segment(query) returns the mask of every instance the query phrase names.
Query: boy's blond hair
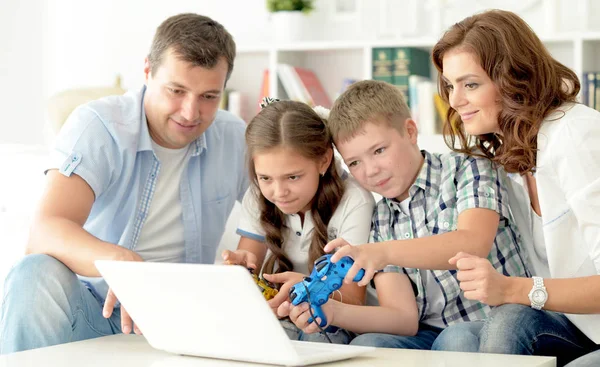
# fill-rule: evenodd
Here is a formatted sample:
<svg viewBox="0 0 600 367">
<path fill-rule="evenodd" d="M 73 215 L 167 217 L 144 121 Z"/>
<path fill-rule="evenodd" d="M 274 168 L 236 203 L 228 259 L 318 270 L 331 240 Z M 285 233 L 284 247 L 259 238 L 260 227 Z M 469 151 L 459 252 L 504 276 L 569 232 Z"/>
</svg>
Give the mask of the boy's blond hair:
<svg viewBox="0 0 600 367">
<path fill-rule="evenodd" d="M 358 133 L 362 131 L 366 123 L 373 123 L 382 118 L 392 127 L 396 129 L 401 133 L 406 119 L 411 117 L 409 108 L 402 94 L 398 88 L 388 83 L 372 80 L 364 80 L 353 84 L 336 100 L 331 110 L 328 121 L 328 127 L 335 142 L 344 142 L 352 138 Z"/>
</svg>

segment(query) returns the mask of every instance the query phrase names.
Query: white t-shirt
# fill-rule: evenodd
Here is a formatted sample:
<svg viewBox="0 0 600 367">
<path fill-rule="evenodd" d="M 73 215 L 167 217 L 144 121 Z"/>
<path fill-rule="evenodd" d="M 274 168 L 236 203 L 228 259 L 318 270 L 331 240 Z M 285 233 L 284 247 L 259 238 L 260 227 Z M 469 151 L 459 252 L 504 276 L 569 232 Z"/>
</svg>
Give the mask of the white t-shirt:
<svg viewBox="0 0 600 367">
<path fill-rule="evenodd" d="M 528 267 L 533 276 L 539 276 L 545 278 L 551 277 L 549 269 L 543 230 L 543 220 L 532 209 L 527 187 L 527 181 L 518 175 L 509 175 L 511 176 L 503 182 L 507 182 L 507 190 L 509 194 L 509 204 L 510 210 L 521 237 L 521 246 L 525 253 Z"/>
<path fill-rule="evenodd" d="M 353 178 L 349 177 L 344 180 L 346 190 L 338 207 L 329 222 L 327 231 L 329 240 L 342 237 L 352 245 L 367 243 L 369 238 L 371 219 L 374 208 L 374 199 L 371 193 L 361 188 Z M 308 253 L 314 229 L 311 213 L 306 211 L 303 226 L 299 214 L 285 215 L 284 238 L 283 249 L 293 265 L 293 271 L 308 275 Z M 260 241 L 265 241 L 265 233 L 260 224 L 260 214 L 257 201 L 258 189 L 250 187 L 243 198 L 239 225 L 237 231 L 238 235 Z"/>
<path fill-rule="evenodd" d="M 182 207 L 180 199 L 180 183 L 183 171 L 187 165 L 188 153 L 188 147 L 180 149 L 168 149 L 161 146 L 152 141 L 154 152 L 161 164 L 156 183 L 155 190 L 146 220 L 141 231 L 138 243 L 134 250 L 146 261 L 163 262 L 184 262 L 185 256 L 185 248 L 184 231 L 182 215 Z"/>
</svg>

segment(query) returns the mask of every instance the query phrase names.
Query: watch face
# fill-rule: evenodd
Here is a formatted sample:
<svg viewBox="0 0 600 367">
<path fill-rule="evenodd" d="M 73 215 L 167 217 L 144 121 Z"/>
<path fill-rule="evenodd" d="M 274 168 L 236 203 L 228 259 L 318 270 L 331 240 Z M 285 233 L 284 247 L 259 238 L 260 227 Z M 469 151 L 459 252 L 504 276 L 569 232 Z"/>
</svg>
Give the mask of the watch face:
<svg viewBox="0 0 600 367">
<path fill-rule="evenodd" d="M 538 289 L 534 291 L 532 295 L 532 301 L 535 303 L 541 304 L 545 302 L 546 300 L 546 292 L 540 289 Z"/>
</svg>

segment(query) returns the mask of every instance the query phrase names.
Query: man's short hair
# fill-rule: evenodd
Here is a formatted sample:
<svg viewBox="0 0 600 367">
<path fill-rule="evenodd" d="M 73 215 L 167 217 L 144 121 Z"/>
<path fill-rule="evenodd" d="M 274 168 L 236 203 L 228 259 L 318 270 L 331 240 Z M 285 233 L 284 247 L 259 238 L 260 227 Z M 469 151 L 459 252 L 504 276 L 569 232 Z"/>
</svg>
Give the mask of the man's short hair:
<svg viewBox="0 0 600 367">
<path fill-rule="evenodd" d="M 343 142 L 350 139 L 363 130 L 366 123 L 373 123 L 381 119 L 385 120 L 391 127 L 396 128 L 401 134 L 404 121 L 411 117 L 409 108 L 401 92 L 397 87 L 384 82 L 372 80 L 364 80 L 353 84 L 336 100 L 329 115 L 328 126 L 335 142 Z"/>
<path fill-rule="evenodd" d="M 183 13 L 168 18 L 158 27 L 152 43 L 148 57 L 152 75 L 157 71 L 163 60 L 165 53 L 170 50 L 179 58 L 194 65 L 209 69 L 214 68 L 222 57 L 228 62 L 228 71 L 226 80 L 228 80 L 233 70 L 236 48 L 235 42 L 229 32 L 219 23 L 208 17 L 192 13 Z"/>
</svg>

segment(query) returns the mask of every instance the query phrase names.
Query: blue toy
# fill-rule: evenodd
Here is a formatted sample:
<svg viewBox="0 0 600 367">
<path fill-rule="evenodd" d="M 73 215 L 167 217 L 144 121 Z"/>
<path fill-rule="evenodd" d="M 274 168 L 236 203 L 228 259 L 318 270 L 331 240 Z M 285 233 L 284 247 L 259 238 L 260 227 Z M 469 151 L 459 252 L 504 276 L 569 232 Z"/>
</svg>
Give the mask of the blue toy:
<svg viewBox="0 0 600 367">
<path fill-rule="evenodd" d="M 289 297 L 292 304 L 296 306 L 304 302 L 310 302 L 311 307 L 314 311 L 313 316 L 321 319 L 319 326 L 324 327 L 327 323 L 326 318 L 321 308 L 322 305 L 326 303 L 333 292 L 341 287 L 344 278 L 354 262 L 351 257 L 345 256 L 336 263 L 332 263 L 330 259 L 332 255 L 328 254 L 321 257 L 316 260 L 310 276 L 304 278 L 303 281 L 296 284 L 289 290 Z M 352 281 L 357 282 L 361 280 L 365 274 L 364 269 L 360 269 Z M 310 323 L 314 321 L 312 317 L 307 321 Z"/>
</svg>

